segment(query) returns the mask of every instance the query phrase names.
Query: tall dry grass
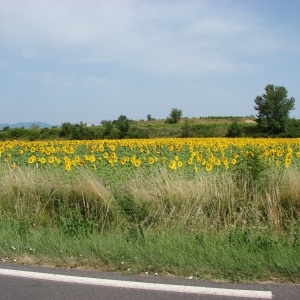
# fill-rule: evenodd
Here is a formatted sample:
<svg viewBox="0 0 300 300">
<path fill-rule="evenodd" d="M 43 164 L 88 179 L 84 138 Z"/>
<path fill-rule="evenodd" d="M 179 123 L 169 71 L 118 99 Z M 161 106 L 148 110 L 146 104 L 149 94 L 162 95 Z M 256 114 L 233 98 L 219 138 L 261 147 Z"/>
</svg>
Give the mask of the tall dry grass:
<svg viewBox="0 0 300 300">
<path fill-rule="evenodd" d="M 37 226 L 46 224 L 59 225 L 62 218 L 67 219 L 70 212 L 77 211 L 82 216 L 82 220 L 93 220 L 97 225 L 98 230 L 102 232 L 111 227 L 120 228 L 127 224 L 134 224 L 145 227 L 168 228 L 173 227 L 195 229 L 211 230 L 251 227 L 261 229 L 267 228 L 281 230 L 291 227 L 298 222 L 300 214 L 300 188 L 299 181 L 300 169 L 293 167 L 279 171 L 269 170 L 258 182 L 246 176 L 238 176 L 231 172 L 201 172 L 191 176 L 182 173 L 170 172 L 164 169 L 154 169 L 149 173 L 138 172 L 129 179 L 122 182 L 112 184 L 105 182 L 96 173 L 83 169 L 75 173 L 68 173 L 63 171 L 32 168 L 17 169 L 13 170 L 2 167 L 0 171 L 0 206 L 1 218 L 28 219 Z"/>
<path fill-rule="evenodd" d="M 106 225 L 109 213 L 114 211 L 110 208 L 114 198 L 112 192 L 104 186 L 103 182 L 84 169 L 77 173 L 68 174 L 60 170 L 51 170 L 35 168 L 18 168 L 13 170 L 2 167 L 0 171 L 0 206 L 1 218 L 13 218 L 17 219 L 26 218 L 30 220 L 37 225 L 41 225 L 45 223 L 54 223 L 63 215 L 73 210 L 79 211 L 84 219 L 88 220 L 91 214 L 99 216 L 99 227 L 102 231 Z"/>
<path fill-rule="evenodd" d="M 287 226 L 297 223 L 300 215 L 300 201 L 299 168 L 290 168 L 278 171 L 270 170 L 261 177 L 259 181 L 254 181 L 252 177 L 242 176 L 237 178 L 236 174 L 229 172 L 214 172 L 210 173 L 202 172 L 197 174 L 193 177 L 183 176 L 177 173 L 171 173 L 164 169 L 157 169 L 146 177 L 140 174 L 124 184 L 123 188 L 137 204 L 147 210 L 147 217 L 143 222 L 148 223 L 151 218 L 151 225 L 156 226 L 170 227 L 174 226 L 209 229 L 225 229 L 235 227 L 245 227 L 277 229 L 283 229 Z"/>
</svg>

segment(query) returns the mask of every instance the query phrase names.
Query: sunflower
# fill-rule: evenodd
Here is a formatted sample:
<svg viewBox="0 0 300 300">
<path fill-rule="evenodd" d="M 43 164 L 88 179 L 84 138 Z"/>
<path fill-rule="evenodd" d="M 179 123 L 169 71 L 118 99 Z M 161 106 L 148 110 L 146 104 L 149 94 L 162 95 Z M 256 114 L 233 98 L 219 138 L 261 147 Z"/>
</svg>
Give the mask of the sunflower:
<svg viewBox="0 0 300 300">
<path fill-rule="evenodd" d="M 193 159 L 194 158 L 190 157 L 187 162 L 188 162 L 189 166 L 190 165 L 193 163 Z"/>
<path fill-rule="evenodd" d="M 169 168 L 173 170 L 176 170 L 176 161 L 175 160 L 171 160 L 171 162 L 169 164 Z"/>
<path fill-rule="evenodd" d="M 212 167 L 212 163 L 208 162 L 205 167 L 207 171 L 211 171 L 213 166 Z"/>
<path fill-rule="evenodd" d="M 115 145 L 111 144 L 113 145 L 110 145 L 109 147 L 111 151 L 115 151 Z"/>
<path fill-rule="evenodd" d="M 285 162 L 285 167 L 289 167 L 289 165 L 290 165 L 292 161 L 291 157 L 286 157 Z"/>
<path fill-rule="evenodd" d="M 47 163 L 46 162 L 46 159 L 43 157 L 39 159 L 39 162 L 43 164 Z"/>
<path fill-rule="evenodd" d="M 53 156 L 51 156 L 48 158 L 48 162 L 51 164 L 54 163 L 55 160 Z"/>
<path fill-rule="evenodd" d="M 156 160 L 152 157 L 149 158 L 149 162 L 152 166 L 153 165 L 155 161 Z"/>
<path fill-rule="evenodd" d="M 122 166 L 123 165 L 126 164 L 127 160 L 126 156 L 125 158 L 124 156 L 121 161 Z"/>
<path fill-rule="evenodd" d="M 31 164 L 35 162 L 36 161 L 36 157 L 37 156 L 33 155 L 29 157 L 28 162 Z"/>
<path fill-rule="evenodd" d="M 136 167 L 140 167 L 141 161 L 141 159 L 139 158 L 135 160 L 134 163 L 135 168 Z"/>
</svg>

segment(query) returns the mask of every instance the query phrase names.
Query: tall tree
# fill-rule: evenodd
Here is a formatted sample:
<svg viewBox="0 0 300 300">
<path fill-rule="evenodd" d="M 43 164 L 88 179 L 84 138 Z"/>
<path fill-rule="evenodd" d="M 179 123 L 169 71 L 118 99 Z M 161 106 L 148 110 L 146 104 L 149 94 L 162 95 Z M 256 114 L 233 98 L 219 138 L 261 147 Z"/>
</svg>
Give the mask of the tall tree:
<svg viewBox="0 0 300 300">
<path fill-rule="evenodd" d="M 275 86 L 269 83 L 265 88 L 265 94 L 255 97 L 255 104 L 254 108 L 258 111 L 257 118 L 256 120 L 261 131 L 265 133 L 272 134 L 277 134 L 284 133 L 287 123 L 289 119 L 289 112 L 294 109 L 295 98 L 288 98 L 288 92 L 285 87 L 281 86 Z"/>
<path fill-rule="evenodd" d="M 170 113 L 168 118 L 167 116 L 166 123 L 172 124 L 179 123 L 179 122 L 182 117 L 182 110 L 176 109 L 178 108 L 172 108 L 172 109 Z"/>
<path fill-rule="evenodd" d="M 128 132 L 130 127 L 130 120 L 124 115 L 120 115 L 118 119 L 116 121 L 116 126 L 120 131 L 120 138 L 124 138 Z"/>
</svg>

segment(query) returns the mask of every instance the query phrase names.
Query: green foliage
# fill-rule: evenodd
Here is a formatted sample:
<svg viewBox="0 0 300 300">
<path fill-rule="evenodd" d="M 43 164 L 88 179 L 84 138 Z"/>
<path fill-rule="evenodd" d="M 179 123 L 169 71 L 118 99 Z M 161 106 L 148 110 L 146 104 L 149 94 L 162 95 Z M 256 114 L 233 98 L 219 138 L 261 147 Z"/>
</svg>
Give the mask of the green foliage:
<svg viewBox="0 0 300 300">
<path fill-rule="evenodd" d="M 133 139 L 148 138 L 179 137 L 212 137 L 239 136 L 241 129 L 243 137 L 267 137 L 271 134 L 267 132 L 262 132 L 260 127 L 253 123 L 246 123 L 242 117 L 205 117 L 200 118 L 185 118 L 184 123 L 170 124 L 164 120 L 150 120 L 145 122 L 129 120 L 129 130 L 121 132 L 117 125 L 118 120 L 110 121 L 101 121 L 101 125 L 95 126 L 88 126 L 82 122 L 78 124 L 64 123 L 60 126 L 56 128 L 27 129 L 21 128 L 8 128 L 6 131 L 0 130 L 0 140 L 28 140 L 32 141 L 36 140 L 65 139 L 77 139 L 81 140 L 104 139 L 133 138 Z M 300 137 L 300 120 L 294 119 L 288 119 L 285 126 L 285 131 L 275 135 L 281 137 Z M 237 121 L 237 126 L 233 124 Z"/>
<path fill-rule="evenodd" d="M 8 171 L 7 177 L 1 170 L 0 209 L 0 253 L 10 261 L 16 258 L 20 262 L 30 254 L 33 262 L 52 263 L 67 266 L 81 266 L 126 271 L 130 268 L 136 272 L 166 272 L 181 276 L 197 276 L 232 280 L 267 279 L 277 277 L 281 279 L 300 280 L 300 263 L 298 258 L 300 254 L 299 207 L 299 189 L 296 184 L 291 188 L 286 186 L 287 182 L 297 182 L 299 173 L 280 173 L 260 189 L 256 183 L 249 189 L 244 188 L 247 182 L 241 180 L 242 185 L 235 185 L 231 171 L 225 174 L 215 173 L 199 173 L 194 176 L 170 175 L 173 173 L 138 173 L 134 182 L 134 173 L 130 174 L 131 179 L 120 178 L 118 183 L 101 186 L 101 181 L 92 181 L 93 177 L 86 178 L 83 169 L 76 173 L 52 173 L 43 169 L 21 175 L 21 169 Z M 272 198 L 266 200 L 266 190 L 270 194 L 273 188 L 279 192 Z M 261 172 L 260 166 L 245 162 L 245 167 L 258 168 L 257 172 Z M 274 220 L 279 220 L 280 224 L 270 222 L 272 215 Z M 281 217 L 280 213 L 284 213 L 286 217 Z M 14 187 L 13 183 L 21 184 Z"/>
<path fill-rule="evenodd" d="M 97 223 L 94 215 L 90 214 L 88 218 L 84 216 L 84 215 L 78 207 L 74 208 L 70 208 L 65 210 L 60 211 L 58 217 L 59 217 L 59 221 L 60 227 L 64 234 L 70 236 L 79 238 L 82 235 L 92 234 L 93 232 L 97 232 Z"/>
<path fill-rule="evenodd" d="M 33 141 L 38 139 L 40 135 L 40 133 L 38 129 L 30 129 L 26 131 L 28 140 Z"/>
<path fill-rule="evenodd" d="M 237 181 L 243 180 L 241 181 L 242 186 L 245 182 L 245 181 L 249 181 L 250 183 L 254 183 L 259 181 L 262 177 L 266 167 L 264 160 L 260 158 L 261 152 L 259 149 L 254 148 L 251 150 L 247 151 L 244 156 L 239 159 L 239 161 L 236 166 L 236 177 Z"/>
<path fill-rule="evenodd" d="M 292 118 L 288 120 L 286 124 L 285 132 L 282 134 L 280 135 L 283 137 L 296 138 L 300 137 L 300 120 L 296 120 L 295 118 Z"/>
<path fill-rule="evenodd" d="M 293 283 L 300 282 L 300 265 L 299 261 L 300 247 L 294 245 L 288 241 L 291 237 L 287 234 L 278 235 L 274 232 L 256 232 L 252 229 L 238 230 L 234 229 L 226 232 L 214 233 L 205 231 L 197 232 L 199 228 L 194 231 L 164 230 L 149 229 L 144 231 L 137 227 L 131 227 L 125 236 L 123 232 L 110 232 L 104 235 L 95 233 L 88 235 L 82 235 L 78 238 L 64 234 L 55 228 L 34 229 L 27 235 L 20 236 L 9 223 L 0 221 L 0 251 L 3 258 L 8 262 L 13 262 L 16 258 L 18 263 L 29 263 L 28 256 L 32 264 L 45 264 L 71 268 L 76 267 L 111 271 L 130 272 L 153 275 L 156 273 L 160 275 L 166 274 L 184 277 L 190 277 L 220 281 L 249 282 L 266 281 L 268 280 Z"/>
<path fill-rule="evenodd" d="M 191 125 L 191 137 L 216 137 L 225 136 L 226 132 L 226 127 L 223 126 L 225 125 L 212 123 L 213 124 L 197 124 Z"/>
<path fill-rule="evenodd" d="M 0 140 L 16 140 L 20 139 L 34 141 L 34 140 L 65 139 L 84 139 L 88 140 L 95 139 L 116 139 L 125 137 L 128 138 L 150 138 L 173 137 L 225 137 L 228 130 L 227 121 L 236 121 L 243 129 L 244 136 L 260 136 L 261 134 L 258 130 L 256 124 L 246 123 L 242 123 L 242 117 L 230 117 L 186 118 L 184 124 L 171 122 L 171 124 L 163 120 L 156 120 L 152 118 L 145 122 L 129 120 L 124 116 L 118 120 L 108 121 L 103 119 L 98 126 L 89 126 L 82 122 L 74 124 L 67 122 L 61 124 L 61 126 L 49 128 L 34 129 L 14 128 L 0 131 Z M 287 125 L 288 129 L 286 134 L 281 136 L 295 136 L 297 131 L 297 119 L 295 122 Z"/>
<path fill-rule="evenodd" d="M 30 129 L 35 130 L 41 129 L 40 128 L 38 124 L 33 124 L 30 126 Z"/>
<path fill-rule="evenodd" d="M 230 127 L 228 129 L 226 136 L 229 137 L 241 137 L 243 132 L 243 129 L 241 125 L 239 125 L 236 121 L 232 123 L 231 123 Z"/>
<path fill-rule="evenodd" d="M 213 124 L 215 123 L 209 124 L 192 124 L 186 119 L 184 124 L 181 128 L 181 136 L 182 138 L 191 137 L 191 138 L 196 137 L 218 137 L 225 136 L 226 131 L 226 127 L 222 124 Z"/>
<path fill-rule="evenodd" d="M 166 120 L 166 123 L 173 124 L 179 123 L 179 122 L 182 117 L 182 110 L 180 110 L 176 108 L 172 108 L 172 109 L 169 115 Z"/>
<path fill-rule="evenodd" d="M 120 115 L 122 116 L 119 116 L 115 123 L 116 123 L 116 126 L 119 130 L 119 138 L 125 138 L 129 130 L 130 126 L 130 120 L 124 115 Z"/>
<path fill-rule="evenodd" d="M 23 137 L 26 136 L 26 131 L 23 127 L 21 128 L 13 128 L 8 130 L 9 138 L 12 139 L 18 139 Z"/>
<path fill-rule="evenodd" d="M 181 131 L 182 129 L 181 137 L 184 138 L 190 137 L 194 137 L 194 132 L 192 126 L 189 124 L 188 119 L 185 119 L 184 126 L 183 124 Z"/>
<path fill-rule="evenodd" d="M 70 137 L 72 132 L 72 124 L 69 122 L 65 122 L 61 124 L 61 129 L 59 135 L 61 137 Z"/>
<path fill-rule="evenodd" d="M 266 86 L 265 91 L 266 93 L 261 96 L 257 96 L 255 99 L 255 104 L 254 108 L 258 111 L 257 120 L 258 125 L 260 129 L 263 133 L 274 135 L 280 134 L 285 132 L 290 110 L 294 109 L 294 104 L 295 100 L 293 97 L 289 98 L 287 97 L 288 93 L 285 87 L 281 86 L 275 86 L 270 84 Z"/>
<path fill-rule="evenodd" d="M 31 225 L 27 217 L 28 216 L 22 216 L 20 220 L 18 220 L 18 222 L 17 231 L 20 236 L 27 235 L 29 234 Z"/>
<path fill-rule="evenodd" d="M 229 244 L 234 245 L 248 244 L 248 245 L 252 243 L 254 239 L 254 238 L 251 231 L 249 229 L 243 230 L 239 228 L 228 231 L 228 240 Z"/>
<path fill-rule="evenodd" d="M 148 114 L 147 117 L 147 121 L 153 121 L 156 119 L 152 117 L 151 114 Z"/>
<path fill-rule="evenodd" d="M 127 192 L 122 192 L 120 193 L 116 193 L 115 197 L 118 204 L 121 210 L 121 211 L 129 223 L 136 225 L 143 223 L 147 218 L 149 214 L 147 206 L 144 202 L 138 202 L 133 199 L 132 195 Z"/>
<path fill-rule="evenodd" d="M 44 139 L 54 139 L 58 137 L 60 130 L 57 128 L 42 128 L 40 131 L 40 133 L 39 138 L 43 140 Z"/>
<path fill-rule="evenodd" d="M 142 226 L 140 225 L 142 224 L 136 224 L 132 226 L 128 229 L 128 231 L 126 237 L 126 241 L 130 243 L 136 244 L 137 242 L 144 243 L 145 241 L 144 231 Z"/>
<path fill-rule="evenodd" d="M 113 135 L 113 130 L 114 126 L 111 120 L 104 120 L 102 121 L 101 122 L 101 123 L 104 128 L 103 136 L 106 138 L 111 138 Z"/>
<path fill-rule="evenodd" d="M 147 128 L 143 128 L 136 126 L 130 126 L 130 128 L 127 134 L 129 138 L 138 139 L 146 139 L 150 138 L 149 131 Z"/>
<path fill-rule="evenodd" d="M 256 233 L 248 228 L 244 229 L 236 228 L 229 231 L 228 234 L 228 241 L 230 245 L 237 246 L 245 245 L 245 246 L 249 247 L 250 251 L 254 252 L 263 251 L 270 251 L 275 247 L 280 244 L 286 243 L 286 239 L 276 239 L 275 236 L 271 232 L 267 231 L 259 233 Z"/>
<path fill-rule="evenodd" d="M 2 140 L 2 141 L 10 139 L 9 134 L 9 132 L 7 131 L 0 131 L 0 140 Z"/>
<path fill-rule="evenodd" d="M 99 128 L 98 128 L 94 126 L 88 127 L 86 123 L 80 122 L 81 123 L 72 124 L 68 122 L 64 123 L 62 123 L 61 128 L 59 134 L 59 136 L 63 138 L 71 139 L 84 140 L 82 139 L 88 140 L 100 138 L 102 138 L 101 132 L 100 132 Z M 42 132 L 42 129 L 40 133 L 41 134 L 45 135 L 45 132 Z"/>
</svg>

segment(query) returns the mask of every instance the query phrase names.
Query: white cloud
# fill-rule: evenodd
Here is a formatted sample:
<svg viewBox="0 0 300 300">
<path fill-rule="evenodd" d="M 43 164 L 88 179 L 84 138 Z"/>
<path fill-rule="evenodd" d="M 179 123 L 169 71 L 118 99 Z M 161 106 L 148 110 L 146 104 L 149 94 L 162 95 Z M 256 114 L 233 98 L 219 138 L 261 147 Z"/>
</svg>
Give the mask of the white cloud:
<svg viewBox="0 0 300 300">
<path fill-rule="evenodd" d="M 292 47 L 288 40 L 283 40 L 279 31 L 265 27 L 257 15 L 232 5 L 230 9 L 210 1 L 125 1 L 90 0 L 86 1 L 56 0 L 49 1 L 17 0 L 3 3 L 0 13 L 0 45 L 19 50 L 21 55 L 25 58 L 32 58 L 36 57 L 47 58 L 55 56 L 63 63 L 97 63 L 110 62 L 119 63 L 127 67 L 163 75 L 194 74 L 204 74 L 211 71 L 224 72 L 231 72 L 252 71 L 259 67 L 253 61 L 252 56 L 267 52 L 280 51 L 284 48 Z"/>
</svg>

